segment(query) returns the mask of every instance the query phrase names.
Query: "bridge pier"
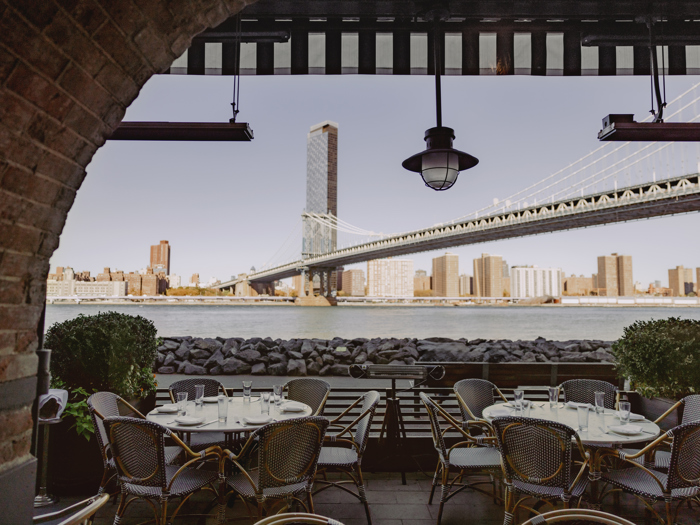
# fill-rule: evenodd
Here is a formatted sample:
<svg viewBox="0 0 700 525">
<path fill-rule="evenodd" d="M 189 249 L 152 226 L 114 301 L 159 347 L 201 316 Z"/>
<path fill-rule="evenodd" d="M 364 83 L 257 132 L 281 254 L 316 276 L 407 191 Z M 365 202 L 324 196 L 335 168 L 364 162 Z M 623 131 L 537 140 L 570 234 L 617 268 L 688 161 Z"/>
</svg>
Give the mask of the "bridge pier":
<svg viewBox="0 0 700 525">
<path fill-rule="evenodd" d="M 336 290 L 333 284 L 332 273 L 337 269 L 333 267 L 316 267 L 314 268 L 308 268 L 308 281 L 306 280 L 307 271 L 302 269 L 302 290 L 299 297 L 295 303 L 300 305 L 329 306 L 333 306 L 337 305 L 335 294 Z M 319 279 L 319 292 L 318 296 L 315 295 L 314 286 L 314 280 L 317 275 Z M 306 288 L 308 282 L 308 296 L 306 294 Z"/>
</svg>

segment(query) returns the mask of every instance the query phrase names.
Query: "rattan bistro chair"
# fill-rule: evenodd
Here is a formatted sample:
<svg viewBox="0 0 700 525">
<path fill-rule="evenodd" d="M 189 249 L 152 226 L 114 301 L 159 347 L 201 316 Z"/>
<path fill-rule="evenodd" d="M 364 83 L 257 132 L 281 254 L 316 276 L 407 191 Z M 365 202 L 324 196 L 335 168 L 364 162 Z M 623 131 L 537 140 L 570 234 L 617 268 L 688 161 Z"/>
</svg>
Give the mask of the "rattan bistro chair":
<svg viewBox="0 0 700 525">
<path fill-rule="evenodd" d="M 630 493 L 642 501 L 648 511 L 654 514 L 660 522 L 669 525 L 675 523 L 679 508 L 684 501 L 693 502 L 700 505 L 700 420 L 679 425 L 670 430 L 636 453 L 631 455 L 617 450 L 600 450 L 596 453 L 595 462 L 598 467 L 606 456 L 616 457 L 624 461 L 624 467 L 601 473 L 601 481 L 617 487 L 602 495 L 601 499 L 611 493 L 620 490 Z M 668 474 L 647 468 L 635 461 L 666 441 L 667 437 L 672 439 Z M 653 507 L 654 503 L 662 501 L 665 503 L 665 520 Z M 673 502 L 678 502 L 674 512 Z"/>
<path fill-rule="evenodd" d="M 255 525 L 344 525 L 340 522 L 320 515 L 303 513 L 287 513 L 279 515 L 271 516 L 258 521 Z"/>
<path fill-rule="evenodd" d="M 326 381 L 315 378 L 300 378 L 294 379 L 287 382 L 284 387 L 287 392 L 287 399 L 304 403 L 312 408 L 312 415 L 319 416 L 323 415 L 325 405 L 331 390 L 331 386 Z"/>
<path fill-rule="evenodd" d="M 564 509 L 551 511 L 534 517 L 522 524 L 525 525 L 548 525 L 552 524 L 567 525 L 593 525 L 597 524 L 608 525 L 635 525 L 635 524 L 623 518 L 604 512 L 588 509 Z"/>
<path fill-rule="evenodd" d="M 129 415 L 145 420 L 144 416 L 139 411 L 118 395 L 110 392 L 98 392 L 87 398 L 87 404 L 95 429 L 95 433 L 102 456 L 104 471 L 98 492 L 98 496 L 102 494 L 109 482 L 117 473 L 106 430 L 104 424 L 104 419 L 108 417 Z M 176 463 L 184 452 L 179 446 L 167 446 L 165 450 L 165 460 L 168 465 Z"/>
<path fill-rule="evenodd" d="M 257 520 L 261 519 L 266 510 L 271 513 L 279 505 L 289 509 L 295 501 L 301 504 L 306 512 L 314 513 L 312 494 L 312 488 L 317 466 L 317 462 L 329 421 L 319 415 L 291 419 L 266 425 L 253 432 L 239 453 L 235 454 L 227 450 L 222 457 L 222 462 L 229 460 L 237 470 L 225 480 L 235 495 L 239 496 L 246 506 L 253 522 L 253 517 L 248 503 L 254 502 L 257 508 Z M 243 466 L 252 459 L 257 459 L 256 467 L 249 469 Z M 219 469 L 224 472 L 225 463 Z M 301 498 L 305 494 L 306 504 Z M 251 458 L 254 453 L 258 458 Z"/>
<path fill-rule="evenodd" d="M 569 426 L 552 421 L 520 417 L 509 416 L 496 418 L 492 421 L 501 455 L 506 488 L 504 525 L 513 525 L 517 511 L 521 507 L 536 513 L 533 507 L 525 506 L 524 502 L 533 498 L 552 505 L 557 501 L 562 501 L 567 507 L 571 507 L 571 500 L 582 497 L 588 482 L 586 471 L 590 462 L 590 455 L 585 450 L 575 430 Z M 584 460 L 577 475 L 572 478 L 572 456 L 574 439 Z"/>
<path fill-rule="evenodd" d="M 326 435 L 325 440 L 328 445 L 323 445 L 318 462 L 318 470 L 324 474 L 324 480 L 317 479 L 315 483 L 323 486 L 313 493 L 315 494 L 332 486 L 340 488 L 358 498 L 364 504 L 368 523 L 372 523 L 369 505 L 366 498 L 364 482 L 360 465 L 368 441 L 372 423 L 377 406 L 380 400 L 380 394 L 375 391 L 369 391 L 362 396 L 330 423 L 329 427 L 339 427 L 341 431 L 332 435 Z M 361 413 L 349 425 L 342 425 L 338 423 L 341 419 L 359 404 Z M 330 470 L 339 471 L 346 474 L 351 480 L 329 481 L 325 478 L 325 473 Z M 353 482 L 357 488 L 357 493 L 350 490 L 342 485 Z"/>
<path fill-rule="evenodd" d="M 600 380 L 582 379 L 575 379 L 562 382 L 559 387 L 564 393 L 567 402 L 582 403 L 589 403 L 595 407 L 595 391 L 604 392 L 604 405 L 606 409 L 616 409 L 619 398 L 619 389 L 614 385 L 608 382 Z"/>
<path fill-rule="evenodd" d="M 208 490 L 218 495 L 215 486 L 219 478 L 218 472 L 203 469 L 193 468 L 212 457 L 220 458 L 222 454 L 220 447 L 213 447 L 197 454 L 184 444 L 173 432 L 156 423 L 131 417 L 109 417 L 104 421 L 114 457 L 121 489 L 121 498 L 113 524 L 118 525 L 129 505 L 137 499 L 145 499 L 151 506 L 154 511 L 156 525 L 164 525 L 171 522 L 191 495 L 200 490 Z M 164 446 L 166 436 L 170 437 L 184 449 L 189 460 L 181 467 L 165 465 Z M 180 503 L 172 515 L 168 516 L 167 504 L 170 498 L 180 498 Z M 160 516 L 156 504 L 153 500 L 160 504 Z M 224 509 L 219 499 L 219 510 Z"/>
<path fill-rule="evenodd" d="M 111 497 L 107 494 L 101 494 L 87 499 L 55 512 L 36 516 L 32 520 L 32 524 L 35 525 L 51 521 L 56 525 L 92 525 L 94 517 L 98 510 L 104 506 Z M 68 516 L 65 520 L 58 522 L 55 521 L 65 517 Z"/>
<path fill-rule="evenodd" d="M 491 425 L 484 419 L 483 414 L 484 409 L 494 404 L 496 396 L 506 403 L 507 399 L 496 385 L 487 380 L 471 378 L 458 381 L 454 386 L 454 391 L 457 398 L 462 418 L 462 426 L 470 435 L 477 436 L 482 434 L 488 437 L 495 437 Z M 495 440 L 488 442 L 487 446 L 496 446 Z M 471 431 L 475 426 L 478 432 Z"/>
<path fill-rule="evenodd" d="M 456 494 L 467 488 L 475 490 L 491 496 L 497 501 L 501 499 L 496 492 L 495 476 L 499 474 L 501 469 L 501 462 L 500 455 L 497 449 L 493 447 L 478 446 L 477 440 L 462 429 L 460 424 L 423 392 L 419 394 L 430 418 L 432 439 L 439 458 L 432 484 L 429 502 L 431 504 L 439 476 L 441 488 L 441 495 L 436 525 L 440 525 L 444 504 Z M 464 440 L 448 448 L 445 442 L 445 433 L 453 428 Z M 471 483 L 462 483 L 465 476 L 485 474 L 490 477 L 487 481 L 478 481 Z M 492 492 L 487 492 L 478 486 L 488 482 L 492 487 Z M 452 468 L 459 471 L 458 475 L 450 480 L 449 475 Z M 441 418 L 449 426 L 443 430 L 440 422 Z M 494 438 L 481 438 L 480 442 L 484 440 L 488 442 Z M 459 487 L 456 491 L 453 487 Z"/>
<path fill-rule="evenodd" d="M 223 384 L 214 378 L 201 378 L 179 380 L 173 383 L 168 388 L 170 397 L 172 403 L 176 403 L 177 393 L 183 392 L 187 392 L 188 396 L 188 401 L 194 401 L 196 394 L 196 385 L 204 385 L 204 397 L 217 396 L 220 392 L 229 397 Z M 225 447 L 227 442 L 224 433 L 217 432 L 215 433 L 204 433 L 185 434 L 187 444 L 196 452 L 215 446 Z"/>
</svg>

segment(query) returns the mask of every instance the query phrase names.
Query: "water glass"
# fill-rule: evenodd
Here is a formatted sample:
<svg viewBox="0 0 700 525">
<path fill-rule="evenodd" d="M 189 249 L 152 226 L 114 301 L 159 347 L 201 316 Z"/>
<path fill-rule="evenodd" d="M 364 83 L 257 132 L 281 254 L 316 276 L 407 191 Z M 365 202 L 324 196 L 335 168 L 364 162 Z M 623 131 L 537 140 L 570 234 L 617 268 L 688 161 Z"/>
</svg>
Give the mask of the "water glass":
<svg viewBox="0 0 700 525">
<path fill-rule="evenodd" d="M 262 393 L 261 394 L 260 404 L 261 410 L 261 414 L 269 414 L 270 412 L 270 393 L 268 392 L 264 392 Z"/>
<path fill-rule="evenodd" d="M 596 414 L 603 414 L 604 412 L 605 407 L 604 400 L 605 393 L 596 391 L 595 393 L 594 391 L 595 401 L 595 408 Z"/>
<path fill-rule="evenodd" d="M 514 390 L 514 403 L 516 410 L 521 410 L 522 406 L 522 402 L 524 397 L 524 391 L 522 390 Z"/>
<path fill-rule="evenodd" d="M 283 391 L 283 385 L 273 385 L 273 390 L 275 397 L 275 403 L 276 405 L 280 405 L 282 401 Z"/>
<path fill-rule="evenodd" d="M 203 404 L 204 391 L 205 387 L 204 385 L 195 385 L 195 405 L 200 406 Z"/>
<path fill-rule="evenodd" d="M 247 402 L 249 403 L 251 401 L 251 397 L 252 381 L 242 381 L 243 393 L 243 399 L 244 403 Z"/>
<path fill-rule="evenodd" d="M 577 406 L 578 420 L 578 431 L 588 431 L 589 410 L 588 406 Z"/>
<path fill-rule="evenodd" d="M 548 389 L 549 397 L 549 401 L 550 409 L 558 407 L 559 397 L 559 387 L 549 387 Z"/>
<path fill-rule="evenodd" d="M 621 425 L 626 425 L 629 423 L 630 417 L 631 406 L 629 402 L 619 402 L 619 416 Z"/>
<path fill-rule="evenodd" d="M 222 394 L 217 395 L 218 411 L 218 420 L 220 423 L 224 423 L 227 421 L 228 409 L 228 405 L 227 398 Z"/>
<path fill-rule="evenodd" d="M 522 417 L 526 417 L 529 418 L 531 413 L 531 410 L 532 402 L 528 400 L 523 399 L 521 402 L 522 408 Z"/>
<path fill-rule="evenodd" d="M 177 397 L 178 415 L 182 416 L 186 415 L 186 405 L 188 398 L 188 392 L 178 392 Z"/>
</svg>

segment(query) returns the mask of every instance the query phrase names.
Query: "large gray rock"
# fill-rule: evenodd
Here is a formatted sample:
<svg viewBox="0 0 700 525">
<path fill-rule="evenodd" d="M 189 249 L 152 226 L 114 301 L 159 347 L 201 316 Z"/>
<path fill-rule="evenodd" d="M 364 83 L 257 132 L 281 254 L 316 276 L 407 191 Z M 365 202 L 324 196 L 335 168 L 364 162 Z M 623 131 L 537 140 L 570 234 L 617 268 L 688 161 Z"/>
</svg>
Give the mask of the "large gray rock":
<svg viewBox="0 0 700 525">
<path fill-rule="evenodd" d="M 368 357 L 366 353 L 364 352 L 360 352 L 355 358 L 354 360 L 355 364 L 362 364 L 366 362 Z"/>
<path fill-rule="evenodd" d="M 204 366 L 210 371 L 214 366 L 219 365 L 217 366 L 222 366 L 226 358 L 223 353 L 223 349 L 217 349 L 211 357 L 205 362 Z"/>
<path fill-rule="evenodd" d="M 175 352 L 175 356 L 181 361 L 187 360 L 189 356 L 191 348 L 186 342 L 182 342 L 179 347 Z"/>
<path fill-rule="evenodd" d="M 300 353 L 305 357 L 309 354 L 315 350 L 315 343 L 309 340 L 304 340 L 302 344 L 300 349 Z M 288 349 L 288 351 L 293 350 L 293 347 Z"/>
<path fill-rule="evenodd" d="M 208 370 L 202 366 L 196 365 L 191 363 L 187 363 L 187 364 L 184 368 L 184 373 L 187 375 L 206 375 Z"/>
<path fill-rule="evenodd" d="M 222 345 L 218 340 L 210 338 L 205 338 L 203 339 L 197 339 L 194 343 L 194 347 L 200 349 L 204 350 L 208 350 L 210 355 L 218 349 L 222 347 Z"/>
<path fill-rule="evenodd" d="M 264 363 L 259 363 L 252 366 L 251 373 L 253 375 L 266 375 L 267 373 L 266 367 Z"/>
<path fill-rule="evenodd" d="M 306 368 L 307 370 L 307 375 L 311 376 L 320 374 L 319 373 L 321 368 L 321 365 L 317 362 L 313 360 L 310 360 L 307 364 Z"/>
<path fill-rule="evenodd" d="M 170 366 L 176 361 L 175 354 L 171 353 L 168 353 L 165 357 L 164 361 L 163 362 L 163 366 L 168 367 Z"/>
<path fill-rule="evenodd" d="M 160 374 L 171 374 L 175 373 L 175 368 L 171 366 L 163 366 L 159 368 L 158 367 L 157 372 Z"/>
<path fill-rule="evenodd" d="M 349 368 L 347 365 L 337 364 L 339 365 L 335 365 L 331 366 L 331 374 L 329 375 L 340 376 L 349 376 Z"/>
<path fill-rule="evenodd" d="M 232 357 L 225 360 L 221 366 L 222 370 L 224 374 L 232 375 L 245 374 L 251 372 L 251 365 L 234 357 Z"/>
<path fill-rule="evenodd" d="M 448 342 L 450 343 L 429 344 L 419 344 L 419 349 L 423 352 L 419 359 L 420 362 L 468 362 L 467 357 L 471 351 L 464 343 L 456 342 Z"/>
<path fill-rule="evenodd" d="M 300 359 L 304 359 L 305 356 L 300 352 L 294 351 L 289 351 L 288 353 L 288 357 L 291 359 L 299 360 Z"/>
<path fill-rule="evenodd" d="M 190 353 L 190 359 L 208 359 L 213 353 L 212 351 L 208 349 L 198 348 L 194 348 Z"/>
<path fill-rule="evenodd" d="M 270 352 L 267 357 L 269 358 L 269 362 L 273 364 L 278 363 L 285 363 L 288 361 L 287 357 L 283 354 L 275 352 Z"/>
<path fill-rule="evenodd" d="M 322 359 L 325 364 L 327 364 L 331 365 L 335 364 L 335 358 L 329 353 L 323 355 Z"/>
<path fill-rule="evenodd" d="M 178 364 L 177 373 L 180 374 L 184 373 L 185 367 L 192 364 L 188 361 L 184 361 Z"/>
<path fill-rule="evenodd" d="M 561 352 L 559 356 L 554 356 L 550 359 L 554 361 L 555 359 L 559 360 L 563 362 L 585 362 L 586 360 L 584 353 L 568 351 L 563 351 L 565 352 Z"/>
<path fill-rule="evenodd" d="M 162 348 L 166 351 L 173 351 L 179 348 L 181 342 L 169 339 L 165 339 L 163 342 Z"/>
<path fill-rule="evenodd" d="M 287 375 L 287 362 L 281 362 L 279 363 L 271 364 L 267 367 L 267 371 L 269 375 L 278 376 L 282 376 Z"/>
<path fill-rule="evenodd" d="M 307 376 L 307 371 L 306 364 L 303 359 L 291 359 L 287 364 L 287 375 L 292 376 Z"/>
<path fill-rule="evenodd" d="M 233 338 L 229 338 L 231 339 L 227 339 L 223 346 L 222 350 L 225 356 L 226 357 L 230 357 L 237 352 L 239 348 L 239 344 L 237 340 Z"/>
<path fill-rule="evenodd" d="M 261 353 L 255 350 L 245 350 L 243 351 L 239 351 L 235 356 L 236 359 L 243 361 L 247 363 L 253 363 L 260 359 L 262 355 Z"/>
</svg>

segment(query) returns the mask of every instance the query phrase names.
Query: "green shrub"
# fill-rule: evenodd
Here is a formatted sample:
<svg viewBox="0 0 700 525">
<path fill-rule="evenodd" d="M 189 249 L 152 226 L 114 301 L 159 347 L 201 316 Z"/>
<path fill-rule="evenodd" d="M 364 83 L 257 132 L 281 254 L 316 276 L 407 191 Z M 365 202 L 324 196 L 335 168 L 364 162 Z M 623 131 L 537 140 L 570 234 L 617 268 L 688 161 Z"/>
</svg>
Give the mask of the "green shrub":
<svg viewBox="0 0 700 525">
<path fill-rule="evenodd" d="M 629 378 L 634 388 L 641 394 L 647 397 L 663 397 L 678 399 L 690 394 L 700 392 L 700 321 L 676 318 L 658 320 L 638 321 L 624 329 L 624 335 L 612 346 L 612 352 L 615 357 L 618 374 L 622 377 Z"/>
<path fill-rule="evenodd" d="M 156 356 L 158 344 L 157 331 L 151 320 L 138 316 L 132 316 L 115 312 L 106 312 L 91 316 L 81 315 L 73 319 L 52 325 L 46 333 L 44 346 L 52 350 L 51 363 L 52 386 L 69 390 L 70 398 L 65 414 L 76 417 L 76 431 L 88 439 L 93 431 L 85 400 L 92 392 L 109 391 L 127 399 L 144 398 L 157 391 L 152 369 Z"/>
</svg>

